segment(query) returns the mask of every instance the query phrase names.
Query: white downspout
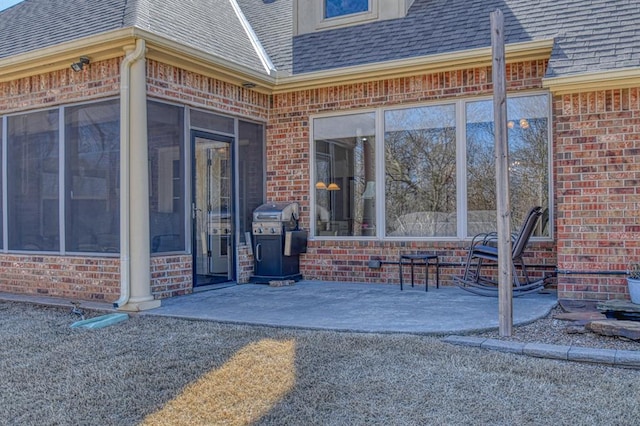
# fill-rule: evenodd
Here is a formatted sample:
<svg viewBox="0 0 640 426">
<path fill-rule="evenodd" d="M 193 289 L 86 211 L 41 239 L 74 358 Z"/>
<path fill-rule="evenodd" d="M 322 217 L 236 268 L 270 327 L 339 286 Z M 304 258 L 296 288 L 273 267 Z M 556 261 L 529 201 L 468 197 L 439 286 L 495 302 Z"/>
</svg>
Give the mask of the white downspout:
<svg viewBox="0 0 640 426">
<path fill-rule="evenodd" d="M 130 257 L 130 143 L 130 75 L 131 64 L 144 56 L 146 48 L 144 39 L 137 39 L 135 49 L 131 46 L 124 47 L 126 54 L 121 64 L 120 85 L 120 298 L 112 305 L 117 309 L 128 303 L 130 296 L 130 279 L 131 273 L 130 266 L 131 262 Z"/>
</svg>

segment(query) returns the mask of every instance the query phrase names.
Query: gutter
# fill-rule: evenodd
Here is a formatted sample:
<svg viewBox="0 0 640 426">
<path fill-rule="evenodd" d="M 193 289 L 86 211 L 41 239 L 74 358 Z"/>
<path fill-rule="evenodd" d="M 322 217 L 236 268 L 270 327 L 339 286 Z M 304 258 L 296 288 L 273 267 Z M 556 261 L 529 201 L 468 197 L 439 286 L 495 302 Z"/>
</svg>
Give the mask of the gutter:
<svg viewBox="0 0 640 426">
<path fill-rule="evenodd" d="M 548 89 L 555 94 L 563 94 L 580 92 L 597 91 L 616 88 L 634 87 L 640 84 L 640 67 L 635 67 L 619 70 L 609 70 L 593 72 L 589 72 L 561 77 L 547 77 L 542 79 L 542 86 Z"/>
<path fill-rule="evenodd" d="M 130 262 L 130 164 L 129 152 L 130 148 L 130 70 L 133 63 L 143 57 L 146 48 L 144 39 L 137 39 L 135 49 L 126 55 L 121 64 L 120 99 L 120 298 L 113 304 L 114 308 L 120 308 L 128 302 L 130 297 Z"/>
<path fill-rule="evenodd" d="M 66 68 L 81 55 L 89 55 L 93 62 L 121 56 L 121 45 L 130 43 L 132 39 L 145 39 L 148 47 L 147 59 L 156 60 L 239 85 L 246 81 L 257 83 L 257 87 L 252 90 L 262 93 L 273 94 L 319 87 L 329 84 L 333 85 L 400 77 L 420 73 L 464 68 L 470 66 L 491 64 L 491 51 L 489 47 L 410 58 L 290 75 L 277 71 L 253 32 L 247 32 L 266 71 L 261 72 L 227 60 L 212 53 L 208 53 L 134 26 L 87 37 L 58 45 L 35 50 L 0 60 L 0 83 L 32 75 L 35 68 L 40 73 Z M 555 39 L 549 38 L 505 45 L 507 62 L 533 58 L 549 59 Z"/>
<path fill-rule="evenodd" d="M 329 84 L 350 84 L 355 82 L 395 78 L 409 75 L 485 65 L 491 65 L 491 46 L 479 48 L 408 58 L 322 70 L 290 75 L 277 76 L 275 84 L 272 90 L 274 94 L 296 90 L 302 90 Z M 551 38 L 518 43 L 506 44 L 505 49 L 506 61 L 509 63 L 525 59 L 549 59 L 555 39 Z"/>
</svg>

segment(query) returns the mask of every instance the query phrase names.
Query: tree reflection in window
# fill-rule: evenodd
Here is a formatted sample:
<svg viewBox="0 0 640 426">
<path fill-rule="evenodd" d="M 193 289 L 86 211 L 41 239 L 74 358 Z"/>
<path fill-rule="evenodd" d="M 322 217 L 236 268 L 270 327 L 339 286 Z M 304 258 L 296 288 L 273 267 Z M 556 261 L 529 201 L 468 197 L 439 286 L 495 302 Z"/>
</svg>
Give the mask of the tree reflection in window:
<svg viewBox="0 0 640 426">
<path fill-rule="evenodd" d="M 456 235 L 456 146 L 455 105 L 448 105 L 387 111 L 385 115 L 385 196 L 386 230 L 388 236 L 418 236 L 431 237 Z"/>
<path fill-rule="evenodd" d="M 513 231 L 519 227 L 530 208 L 537 204 L 545 209 L 549 208 L 548 129 L 548 104 L 547 95 L 515 97 L 507 100 L 507 120 L 509 152 L 510 199 Z M 494 231 L 496 226 L 496 210 L 493 105 L 492 101 L 467 102 L 466 114 L 467 172 L 467 236 L 475 235 L 476 233 Z M 543 220 L 534 235 L 550 235 L 547 225 Z"/>
</svg>

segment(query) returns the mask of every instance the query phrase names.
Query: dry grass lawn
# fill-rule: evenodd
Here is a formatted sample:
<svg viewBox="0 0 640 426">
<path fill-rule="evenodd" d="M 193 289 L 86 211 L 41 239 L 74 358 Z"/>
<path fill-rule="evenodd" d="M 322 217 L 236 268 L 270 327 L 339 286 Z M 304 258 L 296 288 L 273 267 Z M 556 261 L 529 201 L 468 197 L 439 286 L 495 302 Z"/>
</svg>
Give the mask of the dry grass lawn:
<svg viewBox="0 0 640 426">
<path fill-rule="evenodd" d="M 636 425 L 640 416 L 640 371 L 532 358 L 443 344 L 436 337 L 340 333 L 240 326 L 145 316 L 131 317 L 128 321 L 99 330 L 70 329 L 69 325 L 77 319 L 66 310 L 12 302 L 0 302 L 0 425 L 116 425 L 197 424 L 320 425 L 486 425 L 592 425 Z"/>
</svg>

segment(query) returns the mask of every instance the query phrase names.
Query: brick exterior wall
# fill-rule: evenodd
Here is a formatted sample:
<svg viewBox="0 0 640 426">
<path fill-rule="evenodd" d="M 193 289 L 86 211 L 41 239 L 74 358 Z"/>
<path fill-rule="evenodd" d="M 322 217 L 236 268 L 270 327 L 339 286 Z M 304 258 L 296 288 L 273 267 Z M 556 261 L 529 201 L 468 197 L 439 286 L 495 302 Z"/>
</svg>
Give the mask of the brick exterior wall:
<svg viewBox="0 0 640 426">
<path fill-rule="evenodd" d="M 491 94 L 491 68 L 487 66 L 401 78 L 329 87 L 274 95 L 273 108 L 268 128 L 267 147 L 267 199 L 277 201 L 298 200 L 301 205 L 301 226 L 309 230 L 310 219 L 309 130 L 311 116 L 320 113 L 428 102 Z M 441 269 L 441 284 L 451 284 L 451 274 L 461 275 L 461 265 L 465 259 L 468 242 L 384 241 L 341 241 L 310 241 L 307 254 L 301 255 L 301 271 L 305 279 L 356 282 L 399 282 L 398 267 L 394 265 L 385 265 L 379 270 L 368 268 L 368 261 L 373 258 L 396 262 L 400 252 L 421 251 L 435 251 L 441 255 L 441 262 L 449 264 Z M 540 89 L 546 66 L 546 61 L 533 61 L 507 65 L 507 88 L 511 92 L 522 90 Z M 556 262 L 554 244 L 550 242 L 534 242 L 528 251 L 528 263 L 547 265 L 547 272 L 552 272 Z"/>
<path fill-rule="evenodd" d="M 239 254 L 238 257 L 239 261 L 237 267 L 237 283 L 248 283 L 252 274 L 254 270 L 254 258 L 251 251 L 249 246 L 245 244 L 246 245 L 241 245 L 238 249 Z"/>
<path fill-rule="evenodd" d="M 120 287 L 120 270 L 118 258 L 42 255 L 19 255 L 1 254 L 0 259 L 0 292 L 69 298 L 73 300 L 90 300 L 104 302 L 112 302 L 118 299 Z"/>
<path fill-rule="evenodd" d="M 219 80 L 152 60 L 147 60 L 148 97 L 153 98 L 159 98 L 220 113 L 255 119 L 266 122 L 269 112 L 270 96 Z"/>
<path fill-rule="evenodd" d="M 640 261 L 640 88 L 635 88 L 559 95 L 553 98 L 553 128 L 555 236 L 557 243 L 535 241 L 528 252 L 528 263 L 547 265 L 550 272 L 556 264 L 561 271 L 625 271 L 629 261 Z M 267 122 L 267 201 L 298 201 L 301 205 L 301 226 L 310 229 L 309 163 L 310 117 L 314 114 L 426 102 L 491 94 L 491 67 L 481 67 L 278 94 L 270 96 L 154 61 L 147 61 L 149 97 Z M 0 254 L 0 291 L 113 302 L 119 295 L 119 259 L 108 257 Z M 400 252 L 424 250 L 438 252 L 445 266 L 441 270 L 442 284 L 450 283 L 452 274 L 460 274 L 468 242 L 386 241 L 342 241 L 310 241 L 307 254 L 301 256 L 301 271 L 306 279 L 359 282 L 398 282 L 397 265 L 385 265 L 380 269 L 369 269 L 368 261 L 374 258 L 395 263 Z M 67 69 L 12 81 L 0 83 L 0 115 L 119 95 L 119 59 L 93 63 L 79 74 Z M 628 298 L 624 276 L 588 274 L 559 274 L 558 283 L 559 297 L 578 299 Z M 157 299 L 191 292 L 191 256 L 186 254 L 151 257 L 152 291 Z M 546 65 L 545 60 L 507 65 L 508 91 L 539 89 Z M 253 271 L 253 259 L 247 246 L 239 246 L 238 282 L 247 282 Z"/>
<path fill-rule="evenodd" d="M 584 274 L 558 274 L 558 290 L 565 298 L 580 299 L 595 299 L 628 298 L 625 276 L 597 275 L 600 271 L 626 271 L 629 261 L 640 261 L 640 87 L 628 89 L 607 90 L 555 96 L 553 100 L 555 184 L 558 270 L 575 272 L 591 272 Z"/>
<path fill-rule="evenodd" d="M 151 289 L 152 293 L 156 299 L 160 299 L 188 294 L 192 292 L 192 257 L 189 255 L 168 255 L 166 256 L 155 256 L 151 257 Z"/>
<path fill-rule="evenodd" d="M 68 103 L 77 102 L 119 95 L 119 78 L 120 58 L 90 64 L 84 71 L 76 73 L 69 68 L 57 71 L 25 78 L 0 83 L 0 114 L 5 114 L 13 112 L 32 110 L 40 108 L 55 106 Z"/>
</svg>

